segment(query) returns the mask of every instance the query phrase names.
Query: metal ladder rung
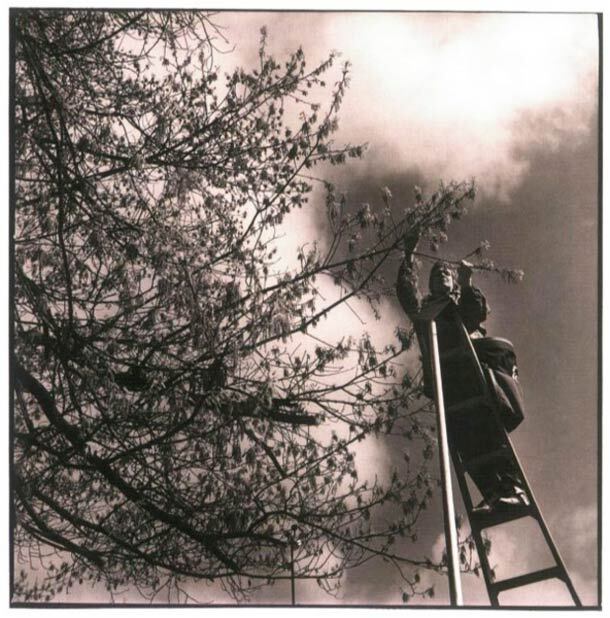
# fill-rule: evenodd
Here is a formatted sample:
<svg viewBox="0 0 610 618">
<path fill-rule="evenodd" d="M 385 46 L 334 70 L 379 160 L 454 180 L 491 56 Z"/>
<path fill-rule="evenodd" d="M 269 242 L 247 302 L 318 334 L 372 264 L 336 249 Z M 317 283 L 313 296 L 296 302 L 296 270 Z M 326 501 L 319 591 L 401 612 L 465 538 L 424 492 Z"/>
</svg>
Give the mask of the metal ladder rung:
<svg viewBox="0 0 610 618">
<path fill-rule="evenodd" d="M 492 583 L 492 586 L 496 593 L 542 581 L 549 579 L 557 578 L 563 581 L 564 580 L 563 571 L 557 566 L 548 568 Z"/>
<path fill-rule="evenodd" d="M 535 516 L 531 506 L 527 505 L 518 506 L 507 506 L 505 511 L 493 511 L 490 513 L 471 513 L 470 517 L 473 523 L 475 523 L 478 529 L 483 529 L 506 523 L 529 516 Z"/>
</svg>

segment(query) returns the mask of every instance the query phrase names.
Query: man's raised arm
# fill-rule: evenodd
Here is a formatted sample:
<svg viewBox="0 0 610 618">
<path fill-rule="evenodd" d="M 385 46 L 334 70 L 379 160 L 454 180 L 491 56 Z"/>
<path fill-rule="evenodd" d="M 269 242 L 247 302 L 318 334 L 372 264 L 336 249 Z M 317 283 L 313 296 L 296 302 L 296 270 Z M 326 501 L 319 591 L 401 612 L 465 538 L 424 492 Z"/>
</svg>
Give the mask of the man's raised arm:
<svg viewBox="0 0 610 618">
<path fill-rule="evenodd" d="M 419 291 L 418 278 L 414 262 L 413 253 L 417 246 L 419 239 L 419 235 L 414 232 L 404 237 L 404 256 L 398 272 L 396 287 L 396 291 L 398 299 L 405 313 L 412 319 L 421 310 L 421 295 Z"/>
</svg>

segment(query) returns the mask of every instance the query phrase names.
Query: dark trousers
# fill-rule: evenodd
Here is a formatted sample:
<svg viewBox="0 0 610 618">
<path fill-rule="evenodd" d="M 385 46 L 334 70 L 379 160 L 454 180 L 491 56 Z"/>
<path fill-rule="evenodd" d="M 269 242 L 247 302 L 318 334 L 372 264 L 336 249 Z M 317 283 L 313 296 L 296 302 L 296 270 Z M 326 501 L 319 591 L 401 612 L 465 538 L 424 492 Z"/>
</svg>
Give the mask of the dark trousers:
<svg viewBox="0 0 610 618">
<path fill-rule="evenodd" d="M 457 450 L 466 469 L 484 499 L 492 501 L 495 497 L 512 495 L 515 485 L 520 485 L 518 472 L 512 461 L 501 453 L 491 458 L 485 458 L 484 463 L 476 464 L 475 459 L 501 449 L 505 442 L 503 433 L 498 426 L 492 410 L 487 407 L 483 406 L 472 411 L 465 417 L 455 420 L 450 419 L 448 424 L 449 436 L 453 448 Z"/>
</svg>

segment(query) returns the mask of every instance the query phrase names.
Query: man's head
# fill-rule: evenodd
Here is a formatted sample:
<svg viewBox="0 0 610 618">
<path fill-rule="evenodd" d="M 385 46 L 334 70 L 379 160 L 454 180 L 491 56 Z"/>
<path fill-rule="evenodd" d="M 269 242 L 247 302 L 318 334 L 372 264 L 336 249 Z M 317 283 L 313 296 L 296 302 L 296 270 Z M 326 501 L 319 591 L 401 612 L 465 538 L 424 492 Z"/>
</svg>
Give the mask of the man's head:
<svg viewBox="0 0 610 618">
<path fill-rule="evenodd" d="M 429 284 L 430 294 L 434 297 L 439 297 L 449 294 L 453 291 L 456 284 L 453 269 L 445 262 L 439 261 L 434 264 L 430 272 Z"/>
</svg>

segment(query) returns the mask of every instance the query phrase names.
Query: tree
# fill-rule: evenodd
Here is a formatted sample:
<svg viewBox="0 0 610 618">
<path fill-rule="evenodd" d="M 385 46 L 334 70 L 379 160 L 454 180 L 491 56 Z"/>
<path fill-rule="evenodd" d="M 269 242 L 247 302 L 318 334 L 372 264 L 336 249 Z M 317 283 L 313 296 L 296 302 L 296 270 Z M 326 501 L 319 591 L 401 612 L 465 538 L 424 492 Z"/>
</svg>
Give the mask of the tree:
<svg viewBox="0 0 610 618">
<path fill-rule="evenodd" d="M 329 590 L 345 569 L 381 556 L 402 568 L 429 564 L 401 556 L 392 545 L 396 536 L 410 536 L 434 485 L 425 467 L 406 464 L 387 484 L 358 481 L 354 447 L 372 433 L 409 436 L 429 453 L 435 436 L 411 405 L 418 392 L 415 381 L 396 370 L 396 358 L 411 344 L 411 334 L 398 330 L 399 341 L 377 351 L 367 334 L 298 350 L 294 338 L 308 338 L 318 321 L 354 297 L 366 299 L 375 310 L 385 290 L 380 272 L 409 228 L 417 225 L 434 239 L 474 194 L 471 184 L 449 184 L 427 199 L 419 195 L 401 219 L 394 219 L 389 191 L 384 191 L 381 208 L 349 209 L 331 184 L 312 177 L 315 165 L 341 164 L 362 154 L 362 146 L 336 146 L 332 138 L 349 74 L 345 65 L 332 89 L 324 81 L 337 58 L 309 68 L 300 49 L 281 64 L 267 54 L 262 32 L 258 68 L 220 75 L 213 57 L 223 39 L 210 14 L 195 12 L 26 11 L 11 13 L 15 58 L 14 137 L 14 350 L 12 362 L 14 388 L 12 485 L 16 566 L 53 554 L 44 579 L 33 582 L 26 568 L 14 581 L 13 600 L 43 601 L 83 580 L 102 581 L 111 592 L 121 585 L 137 586 L 147 596 L 188 579 L 218 579 L 238 599 L 259 585 L 288 577 L 287 548 L 294 525 L 303 541 L 295 553 L 298 578 L 314 578 Z M 286 214 L 306 205 L 316 182 L 323 182 L 331 239 L 325 247 L 298 248 L 299 268 L 283 267 L 273 245 Z M 331 277 L 339 294 L 332 300 L 321 296 L 316 277 Z M 375 518 L 379 508 L 393 517 Z"/>
</svg>

